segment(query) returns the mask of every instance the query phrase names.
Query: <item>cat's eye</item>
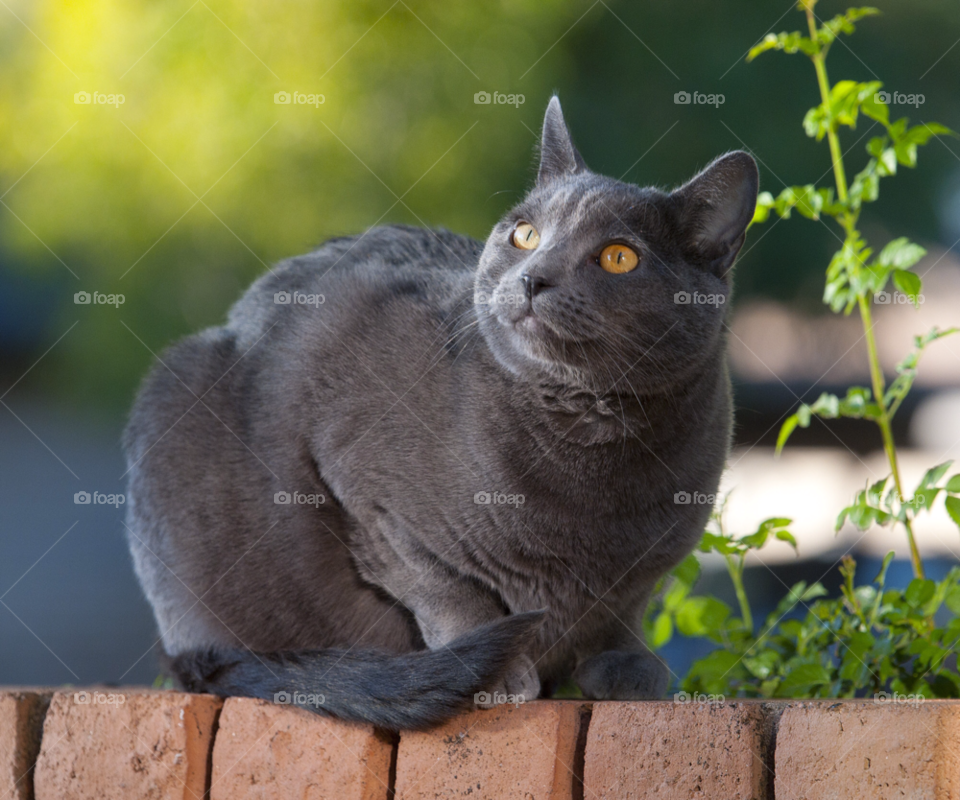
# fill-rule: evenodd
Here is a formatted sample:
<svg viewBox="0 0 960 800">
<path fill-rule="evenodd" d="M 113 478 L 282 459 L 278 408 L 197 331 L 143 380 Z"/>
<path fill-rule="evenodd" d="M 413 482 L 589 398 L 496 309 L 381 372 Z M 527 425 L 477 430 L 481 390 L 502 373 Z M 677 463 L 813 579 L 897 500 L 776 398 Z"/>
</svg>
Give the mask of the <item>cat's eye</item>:
<svg viewBox="0 0 960 800">
<path fill-rule="evenodd" d="M 515 229 L 511 238 L 513 245 L 521 249 L 530 250 L 536 249 L 540 241 L 540 236 L 537 230 L 529 223 L 521 222 Z"/>
<path fill-rule="evenodd" d="M 629 272 L 636 268 L 639 262 L 639 255 L 628 246 L 620 244 L 611 244 L 603 249 L 598 259 L 601 267 L 606 271 L 611 273 L 620 274 Z"/>
</svg>

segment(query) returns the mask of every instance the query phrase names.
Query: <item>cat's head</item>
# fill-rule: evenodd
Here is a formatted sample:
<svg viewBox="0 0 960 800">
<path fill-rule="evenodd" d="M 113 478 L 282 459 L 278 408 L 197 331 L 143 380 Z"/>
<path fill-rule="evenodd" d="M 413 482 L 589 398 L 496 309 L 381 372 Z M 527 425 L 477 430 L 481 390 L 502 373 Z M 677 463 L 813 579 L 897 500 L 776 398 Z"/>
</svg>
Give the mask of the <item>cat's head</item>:
<svg viewBox="0 0 960 800">
<path fill-rule="evenodd" d="M 730 298 L 731 270 L 754 212 L 758 188 L 758 172 L 753 158 L 745 152 L 731 152 L 717 159 L 693 179 L 672 192 L 639 187 L 590 172 L 573 144 L 556 96 L 547 107 L 543 128 L 538 179 L 530 193 L 493 228 L 480 258 L 474 297 L 483 335 L 500 364 L 520 377 L 547 377 L 597 393 L 660 392 L 698 372 L 706 360 L 722 358 L 726 312 Z"/>
</svg>

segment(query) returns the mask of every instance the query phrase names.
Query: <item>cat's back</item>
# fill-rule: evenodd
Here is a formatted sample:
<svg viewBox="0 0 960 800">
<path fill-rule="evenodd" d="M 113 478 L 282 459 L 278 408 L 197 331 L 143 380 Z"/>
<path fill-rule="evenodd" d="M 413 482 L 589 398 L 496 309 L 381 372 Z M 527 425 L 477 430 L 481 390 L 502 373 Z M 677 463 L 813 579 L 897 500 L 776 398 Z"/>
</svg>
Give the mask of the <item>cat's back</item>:
<svg viewBox="0 0 960 800">
<path fill-rule="evenodd" d="M 447 309 L 472 288 L 473 276 L 483 245 L 474 239 L 445 230 L 390 225 L 372 228 L 362 234 L 331 239 L 310 253 L 285 260 L 254 282 L 229 313 L 227 327 L 237 336 L 237 346 L 242 349 L 251 346 L 270 329 L 298 319 L 291 310 L 324 310 L 325 324 L 334 325 L 340 320 L 364 316 L 365 311 L 378 313 L 395 302 L 414 303 L 428 308 Z"/>
</svg>

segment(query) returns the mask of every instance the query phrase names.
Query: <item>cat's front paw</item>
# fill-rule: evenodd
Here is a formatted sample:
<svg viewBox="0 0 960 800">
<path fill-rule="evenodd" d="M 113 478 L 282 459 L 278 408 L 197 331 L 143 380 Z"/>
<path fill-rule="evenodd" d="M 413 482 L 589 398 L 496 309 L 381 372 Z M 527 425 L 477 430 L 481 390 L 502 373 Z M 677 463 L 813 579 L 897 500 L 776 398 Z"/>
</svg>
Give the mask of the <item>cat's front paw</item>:
<svg viewBox="0 0 960 800">
<path fill-rule="evenodd" d="M 660 699 L 665 695 L 669 682 L 669 674 L 666 665 L 653 654 L 645 652 L 635 653 L 631 652 L 607 651 L 591 657 L 582 662 L 572 677 L 587 698 L 597 700 L 637 700 Z"/>
<path fill-rule="evenodd" d="M 506 704 L 519 704 L 535 700 L 539 695 L 541 687 L 539 677 L 532 659 L 528 656 L 522 654 L 516 657 L 506 671 L 502 678 L 486 691 L 478 693 L 476 700 L 477 705 L 484 708 L 489 708 Z"/>
</svg>

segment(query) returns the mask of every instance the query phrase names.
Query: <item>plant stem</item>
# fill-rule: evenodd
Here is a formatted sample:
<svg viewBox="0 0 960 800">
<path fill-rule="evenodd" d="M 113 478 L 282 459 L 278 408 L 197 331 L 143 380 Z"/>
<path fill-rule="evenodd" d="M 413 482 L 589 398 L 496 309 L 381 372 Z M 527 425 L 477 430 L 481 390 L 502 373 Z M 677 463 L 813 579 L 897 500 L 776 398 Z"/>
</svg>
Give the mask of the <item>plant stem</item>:
<svg viewBox="0 0 960 800">
<path fill-rule="evenodd" d="M 742 581 L 743 563 L 742 556 L 737 564 L 729 554 L 724 556 L 727 566 L 728 572 L 734 585 L 735 591 L 739 606 L 744 626 L 751 635 L 753 634 L 753 621 L 749 601 Z"/>
<path fill-rule="evenodd" d="M 839 201 L 846 203 L 848 196 L 847 184 L 839 140 L 833 120 L 831 115 L 828 121 L 828 140 L 833 168 L 836 178 L 836 182 Z M 824 107 L 830 115 L 830 87 L 825 64 L 825 54 L 818 45 L 815 54 L 811 56 L 816 72 L 821 96 Z M 812 41 L 817 44 L 817 28 L 813 10 L 814 2 L 807 2 L 804 6 Z"/>
<path fill-rule="evenodd" d="M 880 367 L 873 327 L 869 298 L 860 295 L 857 300 L 864 327 L 870 365 L 873 390 L 880 409 L 880 418 L 876 421 L 881 430 L 884 448 L 891 470 L 899 500 L 902 504 L 904 497 L 896 447 L 892 433 L 889 412 L 884 401 L 885 385 L 883 373 Z M 918 578 L 925 578 L 925 572 L 909 517 L 905 517 L 903 521 L 907 536 L 914 576 Z"/>
<path fill-rule="evenodd" d="M 888 459 L 900 504 L 904 498 L 896 448 L 892 433 L 889 410 L 885 401 L 885 381 L 879 361 L 873 327 L 869 297 L 858 292 L 857 300 L 868 348 L 868 357 L 874 395 L 881 412 L 877 423 L 881 430 L 885 454 Z M 828 115 L 827 135 L 839 201 L 845 203 L 848 199 L 848 189 L 839 139 L 830 108 L 830 86 L 825 64 L 825 53 L 818 45 L 816 21 L 813 10 L 816 0 L 805 0 L 804 7 L 811 39 L 815 44 L 817 50 L 810 57 L 814 64 L 823 105 Z M 910 518 L 905 517 L 903 522 L 906 532 L 914 575 L 918 578 L 925 578 L 923 563 L 916 542 Z M 846 235 L 845 244 L 854 241 L 858 234 L 855 228 L 857 217 L 848 210 L 840 220 Z"/>
</svg>

